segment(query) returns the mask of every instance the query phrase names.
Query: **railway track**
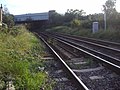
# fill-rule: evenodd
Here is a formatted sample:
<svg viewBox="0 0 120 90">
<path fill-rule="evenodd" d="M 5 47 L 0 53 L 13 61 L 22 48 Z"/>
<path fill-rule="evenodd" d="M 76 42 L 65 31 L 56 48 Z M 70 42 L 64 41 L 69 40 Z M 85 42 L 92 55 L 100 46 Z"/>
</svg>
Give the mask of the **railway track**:
<svg viewBox="0 0 120 90">
<path fill-rule="evenodd" d="M 50 35 L 53 37 L 57 38 L 58 40 L 65 43 L 66 41 L 69 45 L 69 43 L 73 45 L 72 47 L 77 46 L 75 47 L 79 47 L 79 49 L 76 49 L 84 52 L 85 51 L 89 52 L 85 54 L 90 55 L 95 58 L 102 58 L 98 60 L 107 64 L 113 68 L 110 69 L 115 68 L 117 68 L 112 70 L 117 70 L 114 72 L 118 72 L 116 73 L 120 74 L 120 58 L 119 60 L 120 56 L 120 49 L 115 49 L 111 47 L 108 47 L 103 45 L 90 42 L 86 41 L 84 41 L 82 40 L 83 43 L 84 43 L 84 42 L 88 44 L 88 45 L 86 45 L 82 44 L 81 41 L 81 40 L 75 38 L 69 37 L 63 35 L 49 34 Z M 92 48 L 90 45 L 89 47 L 89 42 L 91 46 L 92 44 Z M 94 46 L 98 47 L 95 49 Z M 114 45 L 115 46 L 116 46 L 116 42 Z M 117 45 L 118 47 L 118 42 Z M 117 54 L 118 56 L 115 55 Z M 111 44 L 113 45 L 113 43 Z M 107 54 L 106 52 L 107 50 Z M 119 55 L 119 59 L 118 57 Z M 80 50 L 81 49 L 83 50 Z"/>
<path fill-rule="evenodd" d="M 116 74 L 110 70 L 102 66 L 100 63 L 105 64 L 104 66 L 109 66 L 108 68 L 112 69 L 114 71 L 119 74 L 120 72 L 120 67 L 118 63 L 119 61 L 119 59 L 108 55 L 106 54 L 101 53 L 103 52 L 98 52 L 94 50 L 92 50 L 87 47 L 88 48 L 79 45 L 75 39 L 75 41 L 72 39 L 68 38 L 65 36 L 56 35 L 50 34 L 49 35 L 44 33 L 42 33 L 40 37 L 44 42 L 51 50 L 56 56 L 60 61 L 64 68 L 68 74 L 76 84 L 78 88 L 78 90 L 107 90 L 105 89 L 112 90 L 119 90 L 120 80 L 119 75 Z M 90 58 L 93 60 L 86 60 Z M 97 63 L 93 61 L 101 62 L 99 63 Z M 64 56 L 68 57 L 69 58 L 64 58 Z M 113 61 L 111 60 L 115 60 L 115 62 Z M 50 44 L 50 45 L 48 44 L 49 42 Z M 50 46 L 51 44 L 52 46 L 52 47 Z M 119 51 L 118 49 L 117 53 Z M 55 48 L 52 48 L 53 47 Z"/>
<path fill-rule="evenodd" d="M 71 37 L 75 39 L 82 40 L 90 42 L 95 43 L 106 46 L 111 47 L 113 47 L 117 49 L 120 49 L 120 43 L 107 41 L 97 39 L 85 37 L 79 36 L 70 35 L 66 34 L 62 34 L 54 33 L 55 34 L 61 36 Z"/>
<path fill-rule="evenodd" d="M 61 35 L 58 34 L 54 34 L 54 37 L 56 35 L 57 38 L 71 40 L 71 42 L 73 42 L 77 43 L 82 46 L 85 46 L 92 49 L 106 54 L 116 58 L 116 60 L 117 58 L 119 62 L 120 58 L 120 43 L 111 42 L 100 40 L 91 39 L 83 37 L 78 37 L 67 35 L 59 34 Z"/>
</svg>

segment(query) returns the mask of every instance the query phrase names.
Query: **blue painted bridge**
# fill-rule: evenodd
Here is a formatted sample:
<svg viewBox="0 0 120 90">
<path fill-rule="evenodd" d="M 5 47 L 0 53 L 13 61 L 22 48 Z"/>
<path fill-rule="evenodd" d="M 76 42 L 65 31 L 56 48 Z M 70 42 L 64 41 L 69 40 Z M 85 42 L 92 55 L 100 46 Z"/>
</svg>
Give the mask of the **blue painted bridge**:
<svg viewBox="0 0 120 90">
<path fill-rule="evenodd" d="M 14 19 L 15 23 L 25 23 L 32 22 L 45 21 L 49 21 L 49 12 L 46 12 L 42 13 L 36 13 L 24 14 L 18 15 L 14 15 Z"/>
</svg>

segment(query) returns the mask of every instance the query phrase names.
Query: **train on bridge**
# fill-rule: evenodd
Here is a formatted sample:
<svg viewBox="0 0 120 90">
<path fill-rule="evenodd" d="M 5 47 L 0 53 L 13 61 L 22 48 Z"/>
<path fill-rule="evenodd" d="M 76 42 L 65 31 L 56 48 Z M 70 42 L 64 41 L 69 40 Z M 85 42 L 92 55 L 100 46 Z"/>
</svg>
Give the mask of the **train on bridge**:
<svg viewBox="0 0 120 90">
<path fill-rule="evenodd" d="M 52 11 L 41 13 L 34 13 L 24 14 L 18 15 L 14 15 L 14 19 L 15 23 L 24 23 L 33 22 L 37 22 L 42 21 L 40 22 L 45 21 L 49 21 L 49 17 L 51 13 L 55 12 L 55 10 L 50 10 Z"/>
</svg>

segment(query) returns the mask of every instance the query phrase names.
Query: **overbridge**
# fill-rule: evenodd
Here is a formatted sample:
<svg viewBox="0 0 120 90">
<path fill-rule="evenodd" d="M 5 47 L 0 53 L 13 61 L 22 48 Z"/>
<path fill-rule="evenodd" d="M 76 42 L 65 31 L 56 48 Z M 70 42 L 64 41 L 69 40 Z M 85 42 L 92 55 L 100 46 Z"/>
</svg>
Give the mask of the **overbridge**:
<svg viewBox="0 0 120 90">
<path fill-rule="evenodd" d="M 55 10 L 50 10 L 49 12 L 39 13 L 32 13 L 28 14 L 14 15 L 14 20 L 15 24 L 24 24 L 28 26 L 29 28 L 30 26 L 30 29 L 36 30 L 34 29 L 44 28 L 51 23 L 52 20 L 50 18 L 53 13 L 55 13 Z"/>
<path fill-rule="evenodd" d="M 37 22 L 42 22 L 49 21 L 49 12 L 46 12 L 42 13 L 33 13 L 27 14 L 15 15 L 14 18 L 15 23 L 18 23 L 16 24 L 20 23 L 24 23 Z"/>
</svg>

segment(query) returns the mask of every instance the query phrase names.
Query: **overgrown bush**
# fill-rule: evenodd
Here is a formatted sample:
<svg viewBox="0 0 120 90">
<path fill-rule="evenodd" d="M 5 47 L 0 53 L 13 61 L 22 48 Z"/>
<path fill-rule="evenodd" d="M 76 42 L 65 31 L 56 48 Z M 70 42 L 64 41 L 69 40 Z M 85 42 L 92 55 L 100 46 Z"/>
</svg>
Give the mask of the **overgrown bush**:
<svg viewBox="0 0 120 90">
<path fill-rule="evenodd" d="M 49 29 L 45 31 L 54 32 L 62 33 L 66 34 L 64 33 L 68 34 L 80 36 L 89 37 L 93 38 L 106 40 L 116 42 L 120 42 L 120 38 L 119 40 L 120 36 L 120 30 L 111 29 L 103 30 L 99 30 L 98 32 L 94 33 L 92 33 L 92 29 L 88 29 L 78 28 L 72 28 L 65 26 L 56 26 L 58 27 L 54 27 L 50 29 Z"/>
<path fill-rule="evenodd" d="M 14 85 L 16 90 L 40 90 L 40 88 L 44 88 L 47 87 L 46 90 L 52 90 L 52 84 L 54 83 L 49 83 L 49 87 L 48 84 L 49 79 L 47 75 L 44 71 L 40 71 L 39 72 L 38 67 L 43 67 L 44 65 L 43 60 L 42 62 L 41 58 L 44 54 L 43 49 L 44 51 L 44 47 L 41 45 L 39 40 L 31 33 L 24 28 L 26 27 L 21 26 L 17 26 L 17 27 L 5 29 L 4 28 L 0 28 L 0 90 L 2 90 L 7 85 L 5 85 L 7 81 L 12 81 Z"/>
<path fill-rule="evenodd" d="M 111 30 L 112 29 L 108 30 L 100 30 L 96 33 L 92 34 L 92 36 L 91 37 L 100 39 L 107 40 L 115 42 L 119 42 L 120 44 L 120 30 L 113 30 L 115 29 Z"/>
</svg>

